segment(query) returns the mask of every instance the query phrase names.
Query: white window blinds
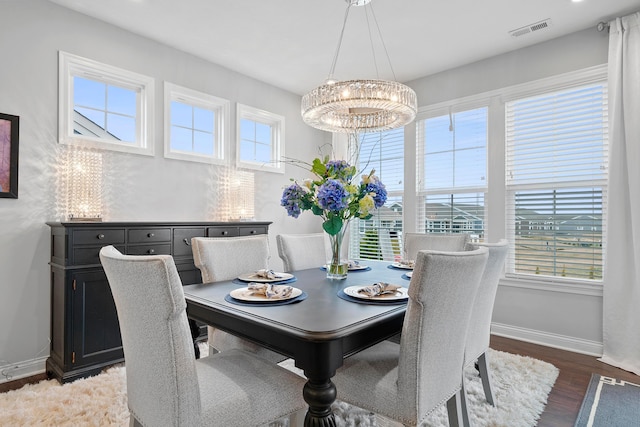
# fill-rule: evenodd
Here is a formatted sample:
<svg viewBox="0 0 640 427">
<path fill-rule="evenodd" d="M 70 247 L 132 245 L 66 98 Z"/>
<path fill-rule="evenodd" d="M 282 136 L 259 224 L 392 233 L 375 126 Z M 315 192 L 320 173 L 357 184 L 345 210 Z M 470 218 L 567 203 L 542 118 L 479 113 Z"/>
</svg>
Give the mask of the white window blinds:
<svg viewBox="0 0 640 427">
<path fill-rule="evenodd" d="M 507 235 L 513 244 L 509 259 L 509 269 L 512 274 L 566 277 L 596 280 L 602 279 L 602 257 L 608 158 L 608 142 L 606 82 L 603 82 L 506 102 L 506 133 Z"/>
<path fill-rule="evenodd" d="M 443 233 L 462 232 L 470 233 L 473 240 L 483 240 L 485 232 L 485 194 L 487 187 L 486 173 L 487 155 L 487 107 L 473 109 L 426 118 L 418 121 L 417 154 L 417 232 L 439 232 Z"/>
<path fill-rule="evenodd" d="M 392 260 L 401 257 L 400 242 L 403 230 L 404 155 L 404 127 L 381 132 L 371 133 L 366 133 L 359 135 L 359 147 L 358 170 L 361 174 L 369 173 L 373 169 L 386 188 L 388 195 L 386 204 L 373 212 L 373 217 L 368 220 L 353 219 L 350 226 L 350 257 L 354 258 Z"/>
</svg>

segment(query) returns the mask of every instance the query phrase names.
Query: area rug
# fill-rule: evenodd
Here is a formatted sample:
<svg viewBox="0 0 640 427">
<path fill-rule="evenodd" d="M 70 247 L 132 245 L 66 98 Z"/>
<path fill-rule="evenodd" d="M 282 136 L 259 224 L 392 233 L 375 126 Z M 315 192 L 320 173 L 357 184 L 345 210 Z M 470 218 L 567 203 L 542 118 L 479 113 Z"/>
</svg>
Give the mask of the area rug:
<svg viewBox="0 0 640 427">
<path fill-rule="evenodd" d="M 24 386 L 20 389 L 0 394 L 0 426 L 28 426 L 32 427 L 67 426 L 109 426 L 128 427 L 128 411 L 126 403 L 126 369 L 122 365 L 108 369 L 99 375 L 61 385 L 55 380 L 42 381 L 36 384 Z M 498 405 L 495 409 L 486 403 L 480 381 L 475 370 L 470 368 L 466 373 L 470 414 L 475 427 L 533 427 L 544 409 L 547 397 L 558 375 L 558 369 L 548 363 L 530 358 L 497 351 L 491 351 L 491 364 L 495 397 Z M 337 427 L 396 426 L 394 422 L 339 401 L 333 406 Z M 430 427 L 448 426 L 445 408 L 439 408 L 426 425 Z M 284 365 L 289 368 L 292 364 L 286 360 Z M 284 422 L 279 425 L 287 426 Z"/>
<path fill-rule="evenodd" d="M 640 425 L 640 385 L 593 373 L 574 427 L 624 427 Z"/>
</svg>

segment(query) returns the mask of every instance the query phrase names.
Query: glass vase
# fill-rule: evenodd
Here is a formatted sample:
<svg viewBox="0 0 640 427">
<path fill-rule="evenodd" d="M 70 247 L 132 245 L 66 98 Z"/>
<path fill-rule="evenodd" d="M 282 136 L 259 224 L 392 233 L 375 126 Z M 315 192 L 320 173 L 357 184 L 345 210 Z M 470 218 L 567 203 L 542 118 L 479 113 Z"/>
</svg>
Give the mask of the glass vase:
<svg viewBox="0 0 640 427">
<path fill-rule="evenodd" d="M 328 235 L 330 243 L 330 257 L 327 263 L 326 268 L 327 278 L 330 279 L 342 280 L 347 278 L 348 268 L 348 260 L 341 258 L 341 250 L 343 239 L 345 234 L 346 226 L 343 226 L 341 230 L 336 235 Z"/>
</svg>

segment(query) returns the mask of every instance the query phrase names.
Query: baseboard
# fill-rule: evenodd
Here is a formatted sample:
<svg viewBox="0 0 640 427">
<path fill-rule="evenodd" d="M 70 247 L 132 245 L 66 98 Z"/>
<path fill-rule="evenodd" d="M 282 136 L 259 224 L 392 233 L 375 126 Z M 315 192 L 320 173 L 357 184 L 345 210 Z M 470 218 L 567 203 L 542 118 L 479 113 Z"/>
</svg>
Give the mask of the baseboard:
<svg viewBox="0 0 640 427">
<path fill-rule="evenodd" d="M 46 370 L 46 361 L 48 356 L 44 356 L 44 357 L 7 365 L 3 366 L 0 366 L 0 384 L 3 384 L 12 381 L 44 373 Z"/>
<path fill-rule="evenodd" d="M 496 323 L 492 323 L 491 330 L 494 335 L 510 338 L 532 343 L 574 352 L 599 357 L 601 357 L 603 352 L 603 344 L 599 342 L 546 332 L 503 324 Z"/>
</svg>

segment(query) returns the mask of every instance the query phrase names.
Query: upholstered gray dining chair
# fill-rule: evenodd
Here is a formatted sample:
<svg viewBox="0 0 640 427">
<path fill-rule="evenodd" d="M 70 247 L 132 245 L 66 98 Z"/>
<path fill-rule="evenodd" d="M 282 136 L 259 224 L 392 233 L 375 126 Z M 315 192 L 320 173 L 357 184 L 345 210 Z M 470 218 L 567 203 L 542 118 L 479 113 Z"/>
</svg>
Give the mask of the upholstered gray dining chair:
<svg viewBox="0 0 640 427">
<path fill-rule="evenodd" d="M 375 412 L 410 426 L 420 425 L 437 408 L 446 401 L 450 426 L 459 426 L 467 417 L 462 417 L 465 396 L 462 388 L 465 341 L 473 302 L 486 264 L 488 253 L 486 247 L 473 251 L 451 252 L 419 251 L 409 288 L 409 296 L 400 345 L 387 340 L 345 359 L 343 367 L 339 368 L 332 380 L 336 385 L 338 399 Z"/>
<path fill-rule="evenodd" d="M 231 280 L 242 274 L 268 268 L 270 253 L 267 235 L 258 235 L 254 236 L 221 238 L 193 237 L 191 243 L 195 266 L 200 269 L 203 283 Z M 221 352 L 229 349 L 240 348 L 253 352 L 267 359 L 277 363 L 287 358 L 286 357 L 249 341 L 220 330 L 208 325 L 208 341 L 211 352 Z"/>
<path fill-rule="evenodd" d="M 312 233 L 308 234 L 280 234 L 276 236 L 277 248 L 279 256 L 283 260 L 284 270 L 287 272 L 312 268 L 319 268 L 327 263 L 327 259 L 325 244 L 325 233 Z"/>
<path fill-rule="evenodd" d="M 296 375 L 251 353 L 241 350 L 233 350 L 196 360 L 186 313 L 186 304 L 180 280 L 172 257 L 168 255 L 142 256 L 123 255 L 111 245 L 101 248 L 100 258 L 114 298 L 120 326 L 126 366 L 127 395 L 131 426 L 254 426 L 269 423 L 290 415 L 306 407 L 302 395 L 304 380 Z"/>
<path fill-rule="evenodd" d="M 410 260 L 415 260 L 418 250 L 428 250 L 456 252 L 465 250 L 465 245 L 469 239 L 469 234 L 465 233 L 412 233 L 406 232 L 404 236 L 403 246 L 405 259 Z"/>
<path fill-rule="evenodd" d="M 508 241 L 503 239 L 496 243 L 467 243 L 467 250 L 475 250 L 481 247 L 486 247 L 489 253 L 487 262 L 474 303 L 467 335 L 467 340 L 465 352 L 465 367 L 477 363 L 486 399 L 489 404 L 496 406 L 491 386 L 491 373 L 489 367 L 488 351 L 490 342 L 490 329 L 495 298 L 499 281 L 504 272 L 504 266 L 508 250 Z"/>
</svg>

